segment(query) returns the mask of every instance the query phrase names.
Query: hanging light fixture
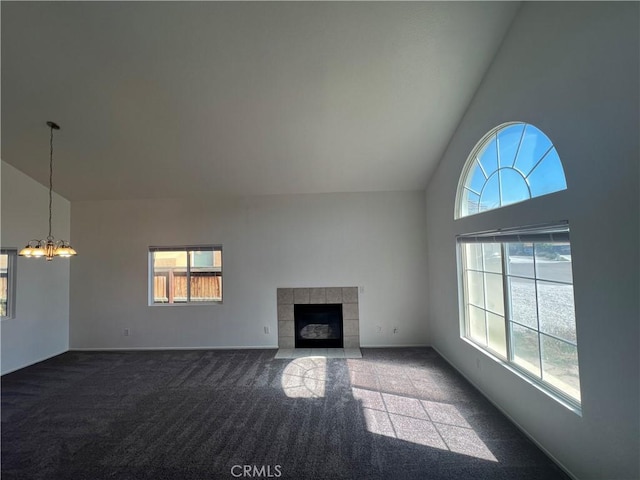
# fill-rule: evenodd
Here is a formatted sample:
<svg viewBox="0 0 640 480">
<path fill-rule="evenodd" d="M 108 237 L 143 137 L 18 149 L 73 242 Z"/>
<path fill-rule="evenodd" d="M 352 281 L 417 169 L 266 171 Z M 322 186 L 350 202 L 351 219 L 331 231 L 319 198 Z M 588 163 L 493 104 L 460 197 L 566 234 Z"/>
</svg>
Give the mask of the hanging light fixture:
<svg viewBox="0 0 640 480">
<path fill-rule="evenodd" d="M 52 235 L 52 205 L 53 151 L 53 130 L 59 130 L 60 128 L 56 123 L 50 121 L 46 122 L 50 129 L 50 152 L 49 175 L 49 227 L 47 239 L 39 240 L 30 240 L 27 244 L 19 253 L 20 256 L 38 258 L 44 257 L 47 261 L 51 261 L 55 256 L 64 257 L 70 257 L 77 254 L 68 242 L 63 240 L 56 240 Z"/>
</svg>

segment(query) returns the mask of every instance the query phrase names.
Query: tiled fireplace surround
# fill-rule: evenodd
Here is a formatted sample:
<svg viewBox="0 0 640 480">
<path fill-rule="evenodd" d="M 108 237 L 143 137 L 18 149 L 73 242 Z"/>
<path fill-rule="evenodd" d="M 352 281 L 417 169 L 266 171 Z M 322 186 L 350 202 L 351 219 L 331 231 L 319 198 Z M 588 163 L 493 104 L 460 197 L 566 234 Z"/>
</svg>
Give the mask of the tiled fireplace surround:
<svg viewBox="0 0 640 480">
<path fill-rule="evenodd" d="M 294 324 L 294 304 L 342 304 L 343 322 L 343 348 L 360 348 L 359 328 L 358 287 L 322 287 L 320 288 L 277 288 L 278 341 L 278 347 L 282 349 L 295 349 Z"/>
</svg>

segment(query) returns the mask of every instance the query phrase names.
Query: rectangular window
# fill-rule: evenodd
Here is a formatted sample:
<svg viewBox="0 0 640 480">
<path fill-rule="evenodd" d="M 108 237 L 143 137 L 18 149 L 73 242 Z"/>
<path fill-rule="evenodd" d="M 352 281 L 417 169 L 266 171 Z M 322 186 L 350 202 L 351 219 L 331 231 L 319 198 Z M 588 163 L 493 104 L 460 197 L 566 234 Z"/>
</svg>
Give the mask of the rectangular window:
<svg viewBox="0 0 640 480">
<path fill-rule="evenodd" d="M 150 304 L 156 305 L 160 304 L 215 303 L 222 302 L 222 246 L 167 247 L 149 247 L 150 267 Z"/>
<path fill-rule="evenodd" d="M 576 405 L 580 405 L 580 391 L 575 314 L 573 292 L 572 261 L 568 225 L 458 236 L 458 240 L 462 271 L 463 322 L 461 335 L 497 356 L 546 389 Z"/>
<path fill-rule="evenodd" d="M 15 283 L 17 250 L 0 249 L 0 318 L 13 318 L 15 315 Z"/>
</svg>

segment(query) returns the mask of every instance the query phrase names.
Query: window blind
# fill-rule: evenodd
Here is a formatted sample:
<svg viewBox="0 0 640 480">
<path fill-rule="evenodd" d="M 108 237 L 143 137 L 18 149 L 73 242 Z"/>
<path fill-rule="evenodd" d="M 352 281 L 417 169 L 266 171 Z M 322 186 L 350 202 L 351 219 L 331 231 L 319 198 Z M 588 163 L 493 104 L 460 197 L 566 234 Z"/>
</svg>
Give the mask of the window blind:
<svg viewBox="0 0 640 480">
<path fill-rule="evenodd" d="M 554 243 L 566 243 L 570 241 L 569 236 L 569 227 L 567 222 L 558 224 L 514 229 L 497 230 L 470 234 L 458 235 L 456 239 L 458 243 L 529 243 L 533 242 Z"/>
<path fill-rule="evenodd" d="M 156 252 L 179 251 L 222 251 L 222 245 L 192 245 L 190 246 L 171 246 L 167 247 L 157 246 L 149 246 L 149 252 Z"/>
</svg>

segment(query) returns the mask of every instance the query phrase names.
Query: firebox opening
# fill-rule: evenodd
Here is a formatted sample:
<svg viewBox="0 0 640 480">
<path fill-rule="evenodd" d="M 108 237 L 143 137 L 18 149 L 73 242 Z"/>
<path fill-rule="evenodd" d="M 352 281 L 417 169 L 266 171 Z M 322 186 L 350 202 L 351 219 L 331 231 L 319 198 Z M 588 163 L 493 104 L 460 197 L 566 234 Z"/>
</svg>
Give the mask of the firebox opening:
<svg viewBox="0 0 640 480">
<path fill-rule="evenodd" d="M 295 332 L 295 348 L 343 348 L 343 327 L 342 304 L 294 304 L 294 310 Z"/>
</svg>

